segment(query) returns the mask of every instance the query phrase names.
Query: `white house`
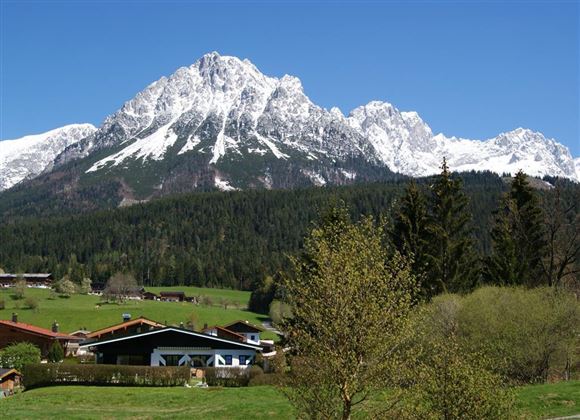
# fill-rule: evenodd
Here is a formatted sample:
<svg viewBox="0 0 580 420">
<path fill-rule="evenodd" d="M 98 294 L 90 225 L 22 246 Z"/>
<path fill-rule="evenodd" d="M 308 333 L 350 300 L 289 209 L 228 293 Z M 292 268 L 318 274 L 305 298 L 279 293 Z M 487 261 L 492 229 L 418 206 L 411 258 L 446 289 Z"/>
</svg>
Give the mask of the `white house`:
<svg viewBox="0 0 580 420">
<path fill-rule="evenodd" d="M 262 349 L 259 345 L 228 339 L 174 327 L 167 327 L 161 329 L 149 331 L 128 336 L 107 339 L 86 344 L 81 347 L 88 347 L 91 352 L 95 353 L 97 363 L 106 364 L 147 365 L 154 366 L 229 367 L 246 367 L 254 364 L 256 353 Z"/>
</svg>

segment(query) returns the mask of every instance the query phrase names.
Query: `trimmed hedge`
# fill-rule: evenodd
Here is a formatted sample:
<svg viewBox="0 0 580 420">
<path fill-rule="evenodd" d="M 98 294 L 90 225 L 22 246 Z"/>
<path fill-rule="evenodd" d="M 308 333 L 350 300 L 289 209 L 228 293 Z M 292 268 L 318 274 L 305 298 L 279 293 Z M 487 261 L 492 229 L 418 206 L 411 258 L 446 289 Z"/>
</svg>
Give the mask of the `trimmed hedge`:
<svg viewBox="0 0 580 420">
<path fill-rule="evenodd" d="M 247 387 L 250 380 L 250 369 L 246 368 L 230 367 L 209 367 L 204 370 L 205 374 L 204 378 L 207 385 L 211 386 L 234 387 Z"/>
<path fill-rule="evenodd" d="M 24 387 L 28 389 L 56 385 L 85 385 L 108 386 L 181 386 L 190 380 L 190 368 L 186 366 L 182 367 L 162 367 L 140 366 L 110 365 L 79 365 L 52 363 L 47 364 L 31 364 L 25 365 L 22 371 Z"/>
</svg>

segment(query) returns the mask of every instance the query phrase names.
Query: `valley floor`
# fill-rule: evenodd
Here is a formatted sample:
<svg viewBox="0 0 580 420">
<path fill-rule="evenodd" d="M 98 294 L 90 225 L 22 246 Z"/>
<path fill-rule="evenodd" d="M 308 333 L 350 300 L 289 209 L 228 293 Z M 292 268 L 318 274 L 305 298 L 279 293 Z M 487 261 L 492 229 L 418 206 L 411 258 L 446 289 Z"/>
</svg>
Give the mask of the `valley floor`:
<svg viewBox="0 0 580 420">
<path fill-rule="evenodd" d="M 96 387 L 68 386 L 66 387 L 53 387 L 31 390 L 0 401 L 0 413 L 7 418 L 49 418 L 58 417 L 70 419 L 83 418 L 132 418 L 136 419 L 163 418 L 262 419 L 293 419 L 293 411 L 284 396 L 273 387 L 266 386 L 242 388 L 210 388 L 206 389 L 172 388 Z M 580 380 L 562 383 L 521 387 L 517 389 L 517 404 L 523 419 L 539 419 L 580 414 Z"/>
</svg>

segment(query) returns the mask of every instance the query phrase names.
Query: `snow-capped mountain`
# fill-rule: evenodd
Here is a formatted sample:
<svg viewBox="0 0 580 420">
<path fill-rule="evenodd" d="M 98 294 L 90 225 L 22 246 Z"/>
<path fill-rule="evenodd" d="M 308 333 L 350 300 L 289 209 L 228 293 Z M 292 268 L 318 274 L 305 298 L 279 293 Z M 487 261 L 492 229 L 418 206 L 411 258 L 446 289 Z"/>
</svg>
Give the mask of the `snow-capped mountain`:
<svg viewBox="0 0 580 420">
<path fill-rule="evenodd" d="M 72 124 L 40 134 L 27 136 L 17 139 L 0 141 L 0 191 L 9 188 L 22 181 L 36 176 L 46 170 L 50 170 L 55 159 L 64 149 L 95 132 L 96 128 L 90 124 Z"/>
<path fill-rule="evenodd" d="M 107 118 L 98 130 L 89 132 L 77 141 L 70 141 L 54 161 L 55 167 L 73 160 L 79 160 L 82 171 L 74 176 L 95 179 L 115 179 L 122 183 L 123 194 L 131 190 L 130 198 L 144 198 L 152 195 L 217 187 L 224 190 L 253 187 L 269 188 L 347 183 L 356 180 L 380 179 L 390 174 L 389 170 L 412 176 L 422 176 L 437 173 L 445 156 L 452 171 L 489 170 L 500 174 L 521 169 L 530 175 L 541 176 L 546 174 L 580 180 L 574 161 L 567 148 L 537 132 L 520 128 L 487 140 L 470 140 L 437 134 L 414 112 L 402 112 L 389 103 L 374 101 L 355 109 L 346 117 L 337 107 L 327 110 L 313 103 L 305 94 L 299 79 L 287 75 L 277 78 L 264 75 L 249 61 L 214 53 L 206 55 L 189 67 L 183 67 L 151 84 Z"/>
</svg>

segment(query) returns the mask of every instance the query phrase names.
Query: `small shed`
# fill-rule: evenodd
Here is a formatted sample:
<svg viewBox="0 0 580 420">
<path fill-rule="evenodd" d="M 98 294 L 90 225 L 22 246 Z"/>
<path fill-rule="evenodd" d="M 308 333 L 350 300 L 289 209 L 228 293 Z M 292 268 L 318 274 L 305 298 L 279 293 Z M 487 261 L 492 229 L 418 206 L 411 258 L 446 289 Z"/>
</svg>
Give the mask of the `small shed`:
<svg viewBox="0 0 580 420">
<path fill-rule="evenodd" d="M 6 369 L 0 368 L 0 391 L 4 396 L 11 395 L 14 391 L 14 389 L 20 387 L 21 381 L 21 374 L 15 369 Z"/>
</svg>

